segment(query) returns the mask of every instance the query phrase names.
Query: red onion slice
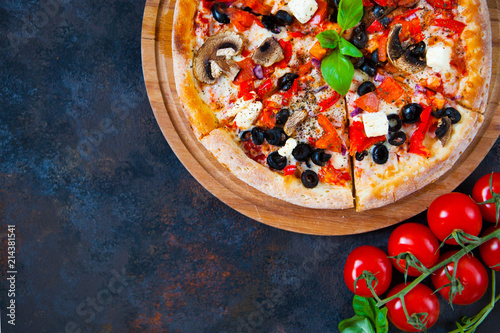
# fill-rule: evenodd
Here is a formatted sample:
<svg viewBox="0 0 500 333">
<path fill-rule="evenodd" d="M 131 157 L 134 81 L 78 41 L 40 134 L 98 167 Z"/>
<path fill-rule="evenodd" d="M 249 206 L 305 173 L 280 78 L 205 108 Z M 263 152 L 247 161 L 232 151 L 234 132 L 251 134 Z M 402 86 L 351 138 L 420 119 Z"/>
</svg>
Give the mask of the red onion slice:
<svg viewBox="0 0 500 333">
<path fill-rule="evenodd" d="M 356 109 L 349 114 L 351 115 L 349 116 L 354 117 L 358 115 L 364 111 L 361 108 L 357 107 L 356 108 Z"/>
<path fill-rule="evenodd" d="M 378 82 L 382 82 L 385 78 L 384 76 L 377 73 L 375 77 L 374 76 L 374 81 Z"/>
<path fill-rule="evenodd" d="M 264 78 L 264 74 L 263 69 L 261 65 L 256 65 L 253 70 L 254 73 L 256 77 L 260 80 Z"/>
<path fill-rule="evenodd" d="M 321 63 L 323 62 L 317 59 L 313 58 L 311 60 L 312 65 L 318 69 L 321 70 Z"/>
</svg>

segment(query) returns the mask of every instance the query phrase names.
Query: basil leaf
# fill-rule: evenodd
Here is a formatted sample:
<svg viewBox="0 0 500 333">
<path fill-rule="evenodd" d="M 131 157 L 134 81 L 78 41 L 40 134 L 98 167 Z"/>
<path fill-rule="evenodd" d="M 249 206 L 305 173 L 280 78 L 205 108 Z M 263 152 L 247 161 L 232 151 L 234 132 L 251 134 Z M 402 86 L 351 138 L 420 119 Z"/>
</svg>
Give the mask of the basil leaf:
<svg viewBox="0 0 500 333">
<path fill-rule="evenodd" d="M 321 67 L 321 71 L 324 78 L 327 83 L 338 93 L 342 95 L 346 95 L 349 90 L 354 74 L 354 68 L 350 60 L 341 54 L 339 49 L 337 48 L 329 55 L 322 61 Z"/>
<path fill-rule="evenodd" d="M 363 4 L 362 0 L 341 0 L 339 4 L 339 9 L 338 16 L 337 20 L 343 31 L 347 30 L 354 27 L 358 24 L 361 19 L 363 15 Z"/>
<path fill-rule="evenodd" d="M 343 55 L 346 55 L 354 57 L 361 57 L 363 56 L 362 52 L 349 42 L 342 37 L 340 37 L 340 39 L 338 43 L 339 47 L 340 50 Z"/>
<path fill-rule="evenodd" d="M 375 333 L 374 329 L 370 321 L 365 317 L 357 316 L 344 320 L 339 323 L 338 328 L 341 333 Z"/>
<path fill-rule="evenodd" d="M 376 302 L 371 298 L 366 298 L 356 295 L 355 294 L 353 301 L 353 307 L 355 312 L 357 316 L 368 318 L 374 327 L 377 333 L 387 333 L 388 331 L 387 308 L 380 309 L 376 306 Z"/>
<path fill-rule="evenodd" d="M 385 307 L 381 309 L 377 308 L 378 312 L 376 318 L 375 324 L 376 332 L 379 333 L 387 333 L 389 330 L 389 326 L 387 317 L 387 313 L 388 309 Z"/>
<path fill-rule="evenodd" d="M 316 36 L 320 43 L 323 48 L 332 48 L 332 49 L 337 47 L 339 39 L 339 37 L 338 33 L 334 30 L 326 30 Z"/>
</svg>

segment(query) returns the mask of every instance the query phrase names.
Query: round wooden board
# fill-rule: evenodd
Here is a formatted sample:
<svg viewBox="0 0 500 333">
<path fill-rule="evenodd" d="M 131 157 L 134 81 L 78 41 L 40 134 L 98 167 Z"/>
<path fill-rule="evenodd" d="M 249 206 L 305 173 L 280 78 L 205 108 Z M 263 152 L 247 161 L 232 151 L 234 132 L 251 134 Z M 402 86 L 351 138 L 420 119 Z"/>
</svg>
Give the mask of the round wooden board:
<svg viewBox="0 0 500 333">
<path fill-rule="evenodd" d="M 438 180 L 415 193 L 388 206 L 363 212 L 357 212 L 353 209 L 345 210 L 322 210 L 299 207 L 265 195 L 235 177 L 226 169 L 198 142 L 184 114 L 175 90 L 171 45 L 172 25 L 175 0 L 147 0 L 143 21 L 142 42 L 142 61 L 146 87 L 152 107 L 159 125 L 170 146 L 187 169 L 205 188 L 229 206 L 243 214 L 258 221 L 277 228 L 301 233 L 319 235 L 343 235 L 361 233 L 387 227 L 409 218 L 425 210 L 437 196 L 451 191 L 463 181 L 479 164 L 493 145 L 500 133 L 500 78 L 498 74 L 498 66 L 500 62 L 500 40 L 498 0 L 489 0 L 493 40 L 493 71 L 488 108 L 485 121 L 478 135 L 453 168 Z"/>
</svg>

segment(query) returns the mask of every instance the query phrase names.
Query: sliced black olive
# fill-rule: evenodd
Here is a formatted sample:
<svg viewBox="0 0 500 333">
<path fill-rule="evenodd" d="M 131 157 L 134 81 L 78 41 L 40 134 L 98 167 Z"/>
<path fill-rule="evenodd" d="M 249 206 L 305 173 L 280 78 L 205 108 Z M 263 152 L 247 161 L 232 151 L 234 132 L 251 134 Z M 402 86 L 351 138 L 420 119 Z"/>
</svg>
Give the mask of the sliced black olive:
<svg viewBox="0 0 500 333">
<path fill-rule="evenodd" d="M 228 24 L 230 23 L 230 19 L 228 15 L 221 9 L 225 8 L 225 5 L 215 2 L 212 6 L 211 11 L 212 15 L 217 22 L 224 24 Z"/>
<path fill-rule="evenodd" d="M 379 60 L 378 49 L 377 49 L 371 53 L 370 60 L 371 61 L 373 65 L 377 66 L 381 66 L 382 64 Z"/>
<path fill-rule="evenodd" d="M 338 9 L 339 8 L 335 7 L 334 6 L 332 14 L 330 16 L 329 20 L 333 23 L 337 23 L 338 17 Z"/>
<path fill-rule="evenodd" d="M 443 110 L 443 116 L 446 116 L 450 118 L 453 125 L 461 121 L 461 116 L 460 112 L 456 109 L 452 107 L 448 107 Z"/>
<path fill-rule="evenodd" d="M 356 151 L 355 158 L 357 161 L 362 161 L 365 157 L 366 155 L 367 157 L 368 153 L 366 150 L 362 152 L 361 153 L 357 152 Z"/>
<path fill-rule="evenodd" d="M 256 16 L 261 16 L 263 15 L 253 11 L 251 7 L 245 6 L 247 7 L 243 7 L 243 10 L 252 14 Z"/>
<path fill-rule="evenodd" d="M 287 165 L 287 158 L 283 156 L 282 156 L 276 151 L 268 155 L 267 160 L 267 164 L 272 168 L 278 170 L 283 170 Z"/>
<path fill-rule="evenodd" d="M 285 108 L 286 109 L 281 109 L 276 115 L 276 124 L 280 125 L 284 125 L 288 119 L 290 115 L 290 110 Z"/>
<path fill-rule="evenodd" d="M 357 92 L 359 96 L 362 96 L 368 93 L 373 92 L 376 90 L 375 84 L 369 81 L 365 81 L 358 87 Z"/>
<path fill-rule="evenodd" d="M 378 19 L 385 15 L 385 12 L 386 8 L 382 6 L 378 5 L 375 5 L 372 10 L 373 12 L 374 17 Z"/>
<path fill-rule="evenodd" d="M 281 24 L 280 23 L 276 18 L 275 16 L 271 15 L 263 15 L 262 18 L 262 23 L 266 29 L 276 34 L 280 33 L 282 31 L 277 27 Z"/>
<path fill-rule="evenodd" d="M 300 76 L 294 73 L 286 73 L 286 74 L 279 78 L 278 81 L 278 87 L 283 91 L 287 91 L 291 88 L 292 88 L 294 81 Z"/>
<path fill-rule="evenodd" d="M 264 144 L 265 136 L 265 130 L 262 128 L 258 127 L 254 127 L 251 131 L 252 140 L 255 145 L 261 145 L 263 142 Z"/>
<path fill-rule="evenodd" d="M 380 164 L 384 164 L 388 161 L 389 153 L 389 152 L 386 146 L 382 144 L 376 144 L 372 151 L 372 157 L 375 163 Z"/>
<path fill-rule="evenodd" d="M 249 130 L 247 130 L 240 133 L 240 141 L 245 142 L 251 139 L 252 138 L 251 131 Z"/>
<path fill-rule="evenodd" d="M 314 150 L 311 156 L 311 161 L 315 164 L 319 166 L 325 166 L 332 156 L 333 155 L 329 154 L 326 153 L 322 150 Z"/>
<path fill-rule="evenodd" d="M 389 17 L 385 16 L 378 19 L 378 21 L 386 28 L 388 27 L 391 22 L 391 19 Z"/>
<path fill-rule="evenodd" d="M 421 106 L 419 104 L 415 103 L 411 103 L 404 106 L 401 111 L 401 114 L 403 122 L 410 124 L 417 122 L 420 118 L 420 116 L 423 110 Z"/>
<path fill-rule="evenodd" d="M 370 76 L 372 76 L 372 77 L 376 75 L 376 69 L 374 65 L 369 61 L 367 61 L 365 60 L 363 65 L 361 66 L 360 67 L 361 70 Z"/>
<path fill-rule="evenodd" d="M 292 155 L 296 160 L 301 161 L 307 161 L 311 155 L 313 151 L 313 150 L 308 144 L 300 143 L 302 144 L 298 144 L 294 149 L 293 148 Z"/>
<path fill-rule="evenodd" d="M 402 121 L 398 114 L 390 114 L 387 116 L 389 123 L 389 131 L 391 132 L 395 132 L 399 131 L 402 127 Z"/>
<path fill-rule="evenodd" d="M 294 18 L 291 14 L 284 10 L 279 10 L 275 15 L 276 18 L 280 21 L 281 25 L 285 26 L 286 25 L 291 25 L 293 22 Z"/>
<path fill-rule="evenodd" d="M 425 42 L 422 41 L 418 43 L 409 47 L 410 53 L 416 57 L 419 58 L 425 57 L 425 52 L 426 46 Z"/>
<path fill-rule="evenodd" d="M 352 57 L 351 60 L 352 63 L 354 68 L 360 68 L 365 62 L 365 58 L 363 57 Z"/>
<path fill-rule="evenodd" d="M 354 32 L 352 40 L 352 44 L 358 48 L 359 49 L 363 49 L 366 45 L 368 42 L 368 37 L 365 31 L 360 29 L 361 28 L 357 27 L 354 30 Z"/>
<path fill-rule="evenodd" d="M 317 174 L 313 171 L 311 170 L 307 170 L 303 172 L 301 176 L 301 180 L 303 184 L 306 188 L 313 188 L 317 186 L 319 182 L 319 178 Z"/>
<path fill-rule="evenodd" d="M 391 135 L 388 140 L 389 144 L 393 145 L 394 146 L 399 146 L 405 143 L 406 139 L 407 138 L 405 133 L 402 131 L 398 131 L 392 134 Z"/>
<path fill-rule="evenodd" d="M 444 137 L 444 136 L 447 132 L 449 129 L 449 127 L 446 122 L 442 122 L 439 126 L 435 131 L 435 135 L 440 139 Z"/>
<path fill-rule="evenodd" d="M 276 128 L 270 129 L 267 131 L 265 136 L 268 143 L 272 145 L 279 146 L 284 146 L 286 142 L 287 138 L 287 136 L 282 128 L 278 127 L 274 127 Z"/>
</svg>

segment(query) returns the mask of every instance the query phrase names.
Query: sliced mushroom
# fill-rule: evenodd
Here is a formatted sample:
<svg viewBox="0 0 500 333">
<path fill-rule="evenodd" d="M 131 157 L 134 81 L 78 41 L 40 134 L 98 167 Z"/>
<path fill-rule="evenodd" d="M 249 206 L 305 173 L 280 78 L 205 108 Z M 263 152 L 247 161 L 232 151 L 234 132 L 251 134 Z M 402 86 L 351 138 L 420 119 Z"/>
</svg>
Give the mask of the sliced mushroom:
<svg viewBox="0 0 500 333">
<path fill-rule="evenodd" d="M 446 145 L 449 140 L 451 136 L 452 128 L 452 122 L 450 118 L 446 116 L 440 119 L 440 124 L 436 130 L 435 132 L 435 136 L 439 138 L 441 142 L 443 147 Z"/>
<path fill-rule="evenodd" d="M 423 71 L 426 67 L 426 63 L 425 59 L 421 59 L 412 52 L 413 49 L 410 47 L 403 47 L 400 40 L 399 36 L 402 29 L 402 24 L 396 24 L 391 30 L 388 36 L 387 51 L 389 58 L 390 62 L 397 68 L 405 73 L 410 74 L 414 74 Z"/>
<path fill-rule="evenodd" d="M 271 65 L 284 59 L 284 55 L 283 50 L 280 45 L 278 41 L 271 37 L 268 37 L 257 49 L 252 58 L 254 62 L 262 66 L 267 67 L 271 66 Z"/>
<path fill-rule="evenodd" d="M 288 119 L 283 128 L 285 132 L 288 136 L 292 136 L 295 132 L 297 127 L 306 119 L 308 115 L 307 111 L 303 110 L 299 110 L 301 111 L 295 111 Z"/>
<path fill-rule="evenodd" d="M 210 37 L 208 38 L 196 53 L 194 59 L 194 73 L 196 78 L 203 83 L 214 84 L 223 73 L 229 76 L 230 79 L 234 79 L 240 70 L 239 66 L 229 57 L 237 55 L 241 52 L 243 44 L 243 38 L 238 34 L 230 31 L 226 31 Z"/>
</svg>

